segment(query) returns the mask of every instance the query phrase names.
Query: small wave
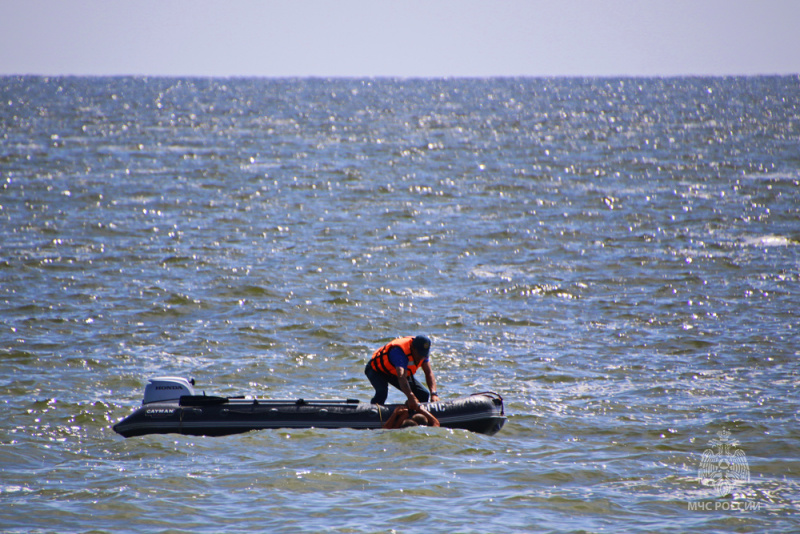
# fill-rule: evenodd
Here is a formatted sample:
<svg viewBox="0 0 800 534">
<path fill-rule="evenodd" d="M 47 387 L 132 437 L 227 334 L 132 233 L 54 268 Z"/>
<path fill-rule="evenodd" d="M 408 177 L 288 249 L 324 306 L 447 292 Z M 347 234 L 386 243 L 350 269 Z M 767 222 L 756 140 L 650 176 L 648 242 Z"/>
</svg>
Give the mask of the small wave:
<svg viewBox="0 0 800 534">
<path fill-rule="evenodd" d="M 755 173 L 746 176 L 753 180 L 776 181 L 797 181 L 800 177 L 800 173 L 789 171 L 791 172 L 773 172 Z"/>
<path fill-rule="evenodd" d="M 742 246 L 751 247 L 785 247 L 799 244 L 798 241 L 784 236 L 776 235 L 766 235 L 764 236 L 748 237 L 741 240 Z"/>
</svg>

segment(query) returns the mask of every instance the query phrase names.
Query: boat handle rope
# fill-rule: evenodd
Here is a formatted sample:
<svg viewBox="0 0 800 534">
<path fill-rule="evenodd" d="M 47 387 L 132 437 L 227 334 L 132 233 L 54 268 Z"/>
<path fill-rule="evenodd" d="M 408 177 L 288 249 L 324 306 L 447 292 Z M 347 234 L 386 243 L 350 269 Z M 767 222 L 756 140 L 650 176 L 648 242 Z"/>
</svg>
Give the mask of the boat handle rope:
<svg viewBox="0 0 800 534">
<path fill-rule="evenodd" d="M 501 395 L 495 392 L 489 391 L 474 393 L 470 396 L 475 396 L 482 395 L 499 400 L 501 404 L 501 415 L 504 415 L 504 408 L 503 399 Z"/>
</svg>

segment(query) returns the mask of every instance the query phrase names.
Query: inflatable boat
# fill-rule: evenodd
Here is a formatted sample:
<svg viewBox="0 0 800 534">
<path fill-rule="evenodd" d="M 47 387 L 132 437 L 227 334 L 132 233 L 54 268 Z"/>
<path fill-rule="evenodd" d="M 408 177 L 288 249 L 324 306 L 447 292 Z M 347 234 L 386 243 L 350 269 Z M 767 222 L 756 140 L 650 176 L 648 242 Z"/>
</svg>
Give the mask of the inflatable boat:
<svg viewBox="0 0 800 534">
<path fill-rule="evenodd" d="M 200 395 L 195 393 L 193 380 L 177 377 L 151 378 L 146 386 L 142 406 L 113 426 L 115 431 L 125 437 L 172 433 L 190 435 L 220 436 L 265 429 L 292 428 L 335 428 L 380 429 L 399 405 L 380 405 L 364 403 L 354 399 L 338 400 L 268 400 Z M 467 430 L 492 436 L 502 428 L 506 420 L 502 398 L 494 392 L 484 392 L 446 402 L 430 402 L 422 405 L 438 419 L 442 427 Z"/>
</svg>

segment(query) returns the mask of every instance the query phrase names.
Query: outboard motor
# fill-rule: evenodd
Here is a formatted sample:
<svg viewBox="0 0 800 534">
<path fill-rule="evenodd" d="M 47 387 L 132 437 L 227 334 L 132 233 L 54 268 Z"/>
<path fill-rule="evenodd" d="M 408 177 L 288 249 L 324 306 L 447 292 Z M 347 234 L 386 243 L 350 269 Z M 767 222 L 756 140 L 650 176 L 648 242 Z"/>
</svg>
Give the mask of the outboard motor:
<svg viewBox="0 0 800 534">
<path fill-rule="evenodd" d="M 149 379 L 150 383 L 146 385 L 143 402 L 142 404 L 167 401 L 178 401 L 182 396 L 195 394 L 193 389 L 194 381 L 179 377 L 158 377 Z"/>
</svg>

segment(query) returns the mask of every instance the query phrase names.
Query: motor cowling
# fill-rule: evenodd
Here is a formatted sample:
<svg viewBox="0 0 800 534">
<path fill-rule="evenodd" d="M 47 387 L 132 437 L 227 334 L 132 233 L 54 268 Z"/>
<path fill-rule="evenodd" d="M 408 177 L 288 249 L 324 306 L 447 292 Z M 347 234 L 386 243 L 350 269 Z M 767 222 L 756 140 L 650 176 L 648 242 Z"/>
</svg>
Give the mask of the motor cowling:
<svg viewBox="0 0 800 534">
<path fill-rule="evenodd" d="M 179 377 L 158 377 L 151 378 L 145 388 L 144 398 L 142 404 L 147 404 L 156 402 L 173 401 L 179 400 L 182 396 L 195 394 L 193 387 L 194 381 Z"/>
</svg>

